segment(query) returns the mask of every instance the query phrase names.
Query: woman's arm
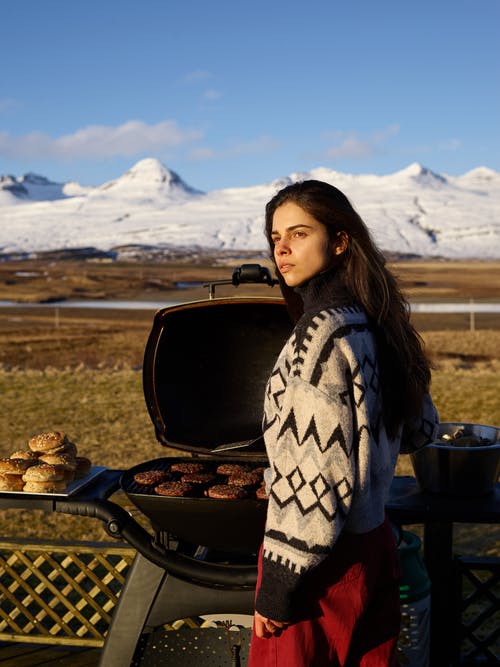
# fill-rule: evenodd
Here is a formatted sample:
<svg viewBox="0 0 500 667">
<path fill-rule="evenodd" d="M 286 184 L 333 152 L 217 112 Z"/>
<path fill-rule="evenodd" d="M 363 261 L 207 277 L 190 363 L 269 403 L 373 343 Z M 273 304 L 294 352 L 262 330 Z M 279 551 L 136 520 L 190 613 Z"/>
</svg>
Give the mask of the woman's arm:
<svg viewBox="0 0 500 667">
<path fill-rule="evenodd" d="M 333 377 L 327 393 L 298 377 L 290 378 L 283 396 L 279 417 L 265 433 L 266 445 L 270 454 L 272 474 L 262 561 L 262 583 L 257 596 L 256 609 L 263 617 L 275 619 L 281 622 L 288 621 L 293 617 L 294 594 L 305 573 L 320 563 L 330 552 L 342 528 L 349 511 L 356 474 L 356 454 L 354 445 L 352 408 L 351 401 L 352 389 L 348 385 L 349 374 L 342 371 L 337 363 L 337 372 Z"/>
<path fill-rule="evenodd" d="M 400 452 L 403 454 L 408 454 L 425 445 L 432 441 L 436 438 L 439 424 L 439 416 L 431 398 L 430 394 L 426 394 L 421 415 L 406 421 L 402 430 Z"/>
</svg>

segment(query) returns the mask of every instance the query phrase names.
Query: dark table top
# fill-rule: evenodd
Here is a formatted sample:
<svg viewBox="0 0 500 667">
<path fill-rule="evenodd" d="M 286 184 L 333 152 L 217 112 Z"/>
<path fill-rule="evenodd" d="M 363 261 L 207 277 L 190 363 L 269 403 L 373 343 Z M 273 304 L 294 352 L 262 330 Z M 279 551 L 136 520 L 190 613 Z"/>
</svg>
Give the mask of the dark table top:
<svg viewBox="0 0 500 667">
<path fill-rule="evenodd" d="M 436 522 L 447 523 L 500 523 L 500 483 L 497 483 L 492 493 L 478 496 L 455 496 L 439 494 L 423 493 L 419 490 L 416 480 L 412 477 L 395 477 L 392 484 L 389 500 L 386 506 L 389 516 L 396 522 L 401 524 L 418 523 L 432 523 Z"/>
</svg>

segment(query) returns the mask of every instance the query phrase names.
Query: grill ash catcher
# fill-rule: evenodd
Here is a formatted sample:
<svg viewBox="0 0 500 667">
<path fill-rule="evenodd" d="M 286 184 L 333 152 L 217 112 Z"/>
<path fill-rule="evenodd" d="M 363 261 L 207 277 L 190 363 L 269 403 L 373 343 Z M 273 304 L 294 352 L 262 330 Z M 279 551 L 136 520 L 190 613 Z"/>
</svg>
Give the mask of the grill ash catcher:
<svg viewBox="0 0 500 667">
<path fill-rule="evenodd" d="M 161 646 L 168 645 L 171 652 L 174 635 L 162 629 L 164 624 L 187 617 L 222 614 L 221 618 L 253 613 L 254 592 L 257 574 L 257 554 L 264 530 L 267 501 L 255 498 L 228 500 L 199 497 L 168 497 L 145 491 L 133 480 L 136 472 L 161 469 L 175 462 L 203 462 L 215 469 L 218 463 L 228 462 L 254 466 L 267 465 L 261 427 L 264 391 L 268 376 L 281 349 L 293 327 L 282 296 L 215 298 L 215 287 L 220 284 L 264 283 L 272 287 L 275 283 L 268 270 L 257 264 L 247 264 L 233 270 L 232 280 L 209 283 L 209 298 L 162 309 L 156 312 L 145 350 L 143 369 L 144 395 L 158 443 L 180 451 L 180 457 L 154 458 L 123 472 L 106 470 L 101 481 L 102 491 L 92 490 L 89 495 L 58 503 L 57 511 L 95 517 L 103 521 L 109 534 L 130 544 L 137 552 L 113 615 L 100 662 L 103 667 L 122 667 L 129 665 L 181 664 L 176 653 L 161 654 Z M 106 499 L 119 487 L 149 520 L 152 531 L 145 530 L 125 509 Z M 219 641 L 224 632 L 219 627 L 216 638 L 229 666 L 237 663 L 234 643 L 229 654 L 226 639 Z M 105 488 L 105 479 L 113 477 L 112 487 Z M 208 638 L 211 634 L 204 628 L 197 634 Z M 221 655 L 215 664 L 204 658 L 203 665 L 220 664 Z M 236 652 L 247 650 L 247 640 Z"/>
</svg>

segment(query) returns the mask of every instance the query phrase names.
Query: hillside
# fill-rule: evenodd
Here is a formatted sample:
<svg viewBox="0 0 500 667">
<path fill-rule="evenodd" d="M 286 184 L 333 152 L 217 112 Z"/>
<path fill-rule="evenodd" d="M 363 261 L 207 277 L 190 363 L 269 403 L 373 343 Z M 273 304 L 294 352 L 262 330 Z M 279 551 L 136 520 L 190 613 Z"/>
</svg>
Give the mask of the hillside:
<svg viewBox="0 0 500 667">
<path fill-rule="evenodd" d="M 81 251 L 105 253 L 114 258 L 151 255 L 157 253 L 192 255 L 199 252 L 264 251 L 263 218 L 265 204 L 282 186 L 293 181 L 312 178 L 328 181 L 346 193 L 371 230 L 380 247 L 386 252 L 403 257 L 415 256 L 454 259 L 499 259 L 500 253 L 500 173 L 481 167 L 461 176 L 439 175 L 417 163 L 390 175 L 351 175 L 320 168 L 252 187 L 224 189 L 204 193 L 185 183 L 179 175 L 168 169 L 154 158 L 140 161 L 119 178 L 96 187 L 83 187 L 76 183 L 57 184 L 42 176 L 30 174 L 17 178 L 11 175 L 0 177 L 0 255 L 3 259 L 50 251 Z"/>
</svg>

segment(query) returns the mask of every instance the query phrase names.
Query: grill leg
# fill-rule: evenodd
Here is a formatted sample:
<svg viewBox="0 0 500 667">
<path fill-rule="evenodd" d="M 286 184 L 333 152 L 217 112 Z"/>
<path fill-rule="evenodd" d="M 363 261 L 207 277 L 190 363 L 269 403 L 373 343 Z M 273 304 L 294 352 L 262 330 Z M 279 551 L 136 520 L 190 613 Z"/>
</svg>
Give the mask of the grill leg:
<svg viewBox="0 0 500 667">
<path fill-rule="evenodd" d="M 138 553 L 135 558 L 128 575 L 113 616 L 99 662 L 99 667 L 128 667 L 131 663 L 138 642 L 158 591 L 166 574 L 165 570 L 150 562 Z"/>
<path fill-rule="evenodd" d="M 155 565 L 138 553 L 134 560 L 113 615 L 99 663 L 100 667 L 128 667 L 131 663 L 138 643 L 142 634 L 170 621 L 198 615 L 223 613 L 228 615 L 235 614 L 246 614 L 253 615 L 254 590 L 230 590 L 203 586 L 190 582 L 183 581 L 171 575 L 165 570 Z"/>
<path fill-rule="evenodd" d="M 456 598 L 455 593 L 453 554 L 453 523 L 425 523 L 424 532 L 424 557 L 431 581 L 430 654 L 431 667 L 447 667 L 451 666 L 456 643 L 456 611 L 454 607 Z"/>
</svg>

